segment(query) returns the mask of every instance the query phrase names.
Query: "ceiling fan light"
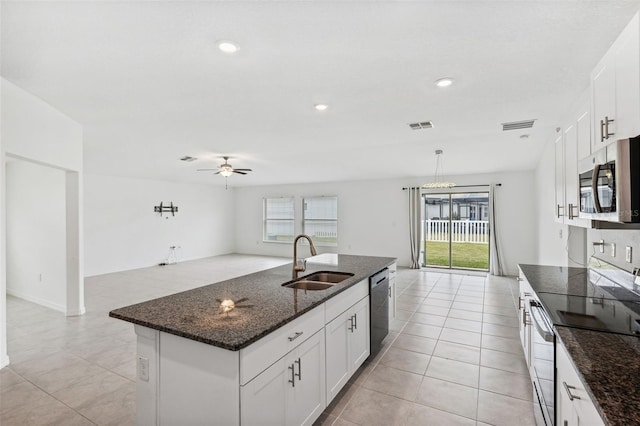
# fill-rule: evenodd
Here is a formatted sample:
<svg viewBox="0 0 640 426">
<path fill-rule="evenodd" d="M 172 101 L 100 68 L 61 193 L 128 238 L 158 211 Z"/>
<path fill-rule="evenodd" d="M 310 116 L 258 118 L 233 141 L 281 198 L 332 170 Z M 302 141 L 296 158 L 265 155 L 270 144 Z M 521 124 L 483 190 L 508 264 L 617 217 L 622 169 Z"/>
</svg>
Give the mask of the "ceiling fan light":
<svg viewBox="0 0 640 426">
<path fill-rule="evenodd" d="M 221 175 L 225 177 L 228 177 L 232 175 L 232 170 L 227 168 L 223 168 L 220 172 L 220 176 Z"/>
</svg>

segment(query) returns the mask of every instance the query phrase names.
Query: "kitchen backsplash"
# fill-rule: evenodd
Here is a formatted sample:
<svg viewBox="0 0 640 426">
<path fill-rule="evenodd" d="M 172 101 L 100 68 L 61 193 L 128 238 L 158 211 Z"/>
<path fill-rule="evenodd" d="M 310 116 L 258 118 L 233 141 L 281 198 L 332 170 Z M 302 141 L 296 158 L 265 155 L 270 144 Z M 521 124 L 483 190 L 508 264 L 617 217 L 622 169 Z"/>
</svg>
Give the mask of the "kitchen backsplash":
<svg viewBox="0 0 640 426">
<path fill-rule="evenodd" d="M 587 239 L 586 252 L 587 258 L 592 255 L 627 271 L 632 272 L 634 267 L 640 267 L 640 230 L 615 230 L 589 229 L 587 232 Z M 631 257 L 631 263 L 626 262 L 625 258 L 627 246 L 631 247 L 632 252 Z M 592 244 L 601 240 L 604 240 L 604 252 L 600 253 L 600 247 Z M 615 244 L 615 256 L 612 256 L 612 244 Z"/>
</svg>

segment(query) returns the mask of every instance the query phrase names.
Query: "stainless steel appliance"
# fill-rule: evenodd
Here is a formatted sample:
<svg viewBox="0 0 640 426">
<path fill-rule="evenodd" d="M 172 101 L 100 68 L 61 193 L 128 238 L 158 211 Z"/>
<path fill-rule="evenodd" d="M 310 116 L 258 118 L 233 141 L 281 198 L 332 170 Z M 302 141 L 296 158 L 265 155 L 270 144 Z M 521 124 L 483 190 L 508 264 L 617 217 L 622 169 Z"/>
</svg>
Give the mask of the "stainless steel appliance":
<svg viewBox="0 0 640 426">
<path fill-rule="evenodd" d="M 389 329 L 389 276 L 388 269 L 386 268 L 370 277 L 370 356 L 373 357 L 380 350 L 383 339 L 387 336 Z"/>
<path fill-rule="evenodd" d="M 530 372 L 534 389 L 534 403 L 534 414 L 538 425 L 553 426 L 555 421 L 555 339 L 552 324 L 540 303 L 531 298 L 529 313 L 531 319 L 530 344 Z"/>
<path fill-rule="evenodd" d="M 579 162 L 578 166 L 580 193 L 579 217 L 589 219 L 614 222 L 635 223 L 640 223 L 640 136 L 633 138 L 619 140 L 605 147 Z M 568 214 L 572 215 L 574 206 L 570 205 Z"/>
</svg>

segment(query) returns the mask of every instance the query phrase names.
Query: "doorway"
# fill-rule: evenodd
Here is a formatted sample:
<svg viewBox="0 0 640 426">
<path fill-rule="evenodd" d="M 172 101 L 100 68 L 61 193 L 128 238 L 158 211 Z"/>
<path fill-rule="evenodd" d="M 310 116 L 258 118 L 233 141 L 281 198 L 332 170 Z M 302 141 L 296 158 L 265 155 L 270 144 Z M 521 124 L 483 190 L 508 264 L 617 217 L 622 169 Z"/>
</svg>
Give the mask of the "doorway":
<svg viewBox="0 0 640 426">
<path fill-rule="evenodd" d="M 489 271 L 489 192 L 468 192 L 466 193 L 451 193 L 423 194 L 422 219 L 422 266 L 452 269 L 467 269 L 485 271 Z"/>
</svg>

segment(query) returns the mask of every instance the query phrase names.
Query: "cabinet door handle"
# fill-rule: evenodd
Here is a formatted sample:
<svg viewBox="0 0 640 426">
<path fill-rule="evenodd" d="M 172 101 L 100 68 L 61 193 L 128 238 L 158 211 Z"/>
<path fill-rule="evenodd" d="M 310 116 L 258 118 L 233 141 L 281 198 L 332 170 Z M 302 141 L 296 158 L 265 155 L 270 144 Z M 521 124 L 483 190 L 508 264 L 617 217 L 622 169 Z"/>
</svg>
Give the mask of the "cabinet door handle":
<svg viewBox="0 0 640 426">
<path fill-rule="evenodd" d="M 298 364 L 298 373 L 293 375 L 297 376 L 299 381 L 301 381 L 301 360 L 299 357 L 298 359 L 293 362 Z"/>
<path fill-rule="evenodd" d="M 292 364 L 288 367 L 291 371 L 291 379 L 287 381 L 292 384 L 292 387 L 295 387 L 295 379 L 294 364 Z"/>
<path fill-rule="evenodd" d="M 302 335 L 304 333 L 302 332 L 297 332 L 292 336 L 288 337 L 288 339 L 290 342 L 296 339 Z"/>
<path fill-rule="evenodd" d="M 605 129 L 604 133 L 605 137 L 605 139 L 609 140 L 609 137 L 614 135 L 614 133 L 609 133 L 609 124 L 615 121 L 614 119 L 610 119 L 606 116 L 605 115 L 604 123 Z"/>
<path fill-rule="evenodd" d="M 389 286 L 389 299 L 393 298 L 392 297 L 391 289 Z"/>
<path fill-rule="evenodd" d="M 604 135 L 604 127 L 605 125 L 604 120 L 600 120 L 600 128 L 601 140 L 599 141 L 604 142 L 605 138 L 606 139 Z"/>
<path fill-rule="evenodd" d="M 567 384 L 567 383 L 563 381 L 563 385 L 569 397 L 569 400 L 572 401 L 575 399 L 582 399 L 578 396 L 576 396 L 571 393 L 571 389 L 577 389 L 573 386 L 571 386 Z"/>
<path fill-rule="evenodd" d="M 357 314 L 354 314 L 354 329 L 357 329 Z"/>
<path fill-rule="evenodd" d="M 354 318 L 352 315 L 349 319 L 350 322 L 350 326 L 348 326 L 348 330 L 352 332 L 353 334 L 354 328 Z"/>
<path fill-rule="evenodd" d="M 556 211 L 556 213 L 557 219 L 565 215 L 563 213 L 561 216 L 560 211 L 562 209 L 564 209 L 564 206 L 557 204 Z"/>
<path fill-rule="evenodd" d="M 568 219 L 570 220 L 574 219 L 573 212 L 573 208 L 574 208 L 573 204 L 569 203 L 568 206 Z"/>
<path fill-rule="evenodd" d="M 518 301 L 518 310 L 523 309 L 522 303 L 522 299 L 523 300 L 521 296 L 519 296 Z"/>
</svg>

